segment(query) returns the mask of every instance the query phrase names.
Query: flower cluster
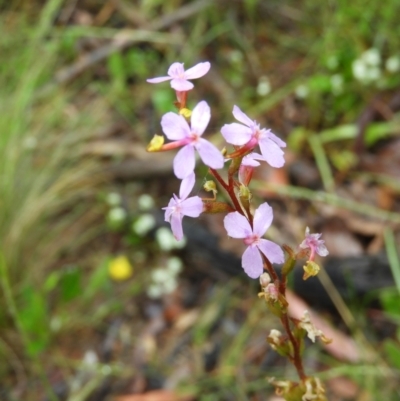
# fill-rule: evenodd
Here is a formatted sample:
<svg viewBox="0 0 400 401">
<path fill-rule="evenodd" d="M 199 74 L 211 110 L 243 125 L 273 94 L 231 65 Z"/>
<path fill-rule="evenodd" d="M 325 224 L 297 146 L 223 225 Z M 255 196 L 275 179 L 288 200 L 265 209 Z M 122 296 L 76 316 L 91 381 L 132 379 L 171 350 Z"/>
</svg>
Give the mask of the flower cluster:
<svg viewBox="0 0 400 401">
<path fill-rule="evenodd" d="M 148 151 L 164 151 L 180 148 L 174 159 L 173 170 L 177 178 L 182 180 L 178 197 L 174 194 L 165 210 L 165 220 L 170 223 L 174 236 L 178 241 L 183 238 L 182 220 L 184 216 L 197 217 L 203 212 L 232 211 L 224 218 L 224 226 L 229 236 L 243 240 L 247 247 L 242 257 L 242 267 L 249 277 L 258 278 L 263 273 L 265 264 L 275 263 L 280 264 L 284 262 L 284 254 L 280 246 L 269 240 L 263 238 L 273 219 L 273 210 L 267 202 L 261 204 L 253 214 L 250 204 L 251 194 L 248 189 L 254 170 L 263 160 L 272 167 L 281 168 L 285 162 L 283 149 L 287 144 L 269 129 L 263 128 L 243 112 L 237 105 L 233 105 L 233 116 L 238 122 L 223 125 L 220 131 L 227 143 L 233 145 L 234 151 L 230 154 L 224 154 L 213 144 L 203 137 L 211 118 L 211 110 L 206 101 L 202 100 L 190 111 L 186 106 L 187 94 L 194 86 L 191 80 L 204 76 L 210 69 L 210 62 L 202 62 L 185 71 L 183 63 L 175 63 L 171 65 L 166 76 L 148 79 L 148 83 L 158 83 L 170 80 L 171 87 L 176 91 L 178 112 L 168 112 L 161 119 L 162 130 L 169 142 L 164 145 L 164 138 L 156 135 L 148 147 Z M 203 200 L 198 196 L 188 197 L 195 184 L 195 176 L 196 150 L 205 165 L 209 167 L 210 171 L 231 197 L 233 205 L 225 205 L 209 199 Z M 217 170 L 222 169 L 227 160 L 231 161 L 228 184 L 223 181 Z M 313 255 L 317 250 L 309 238 L 319 234 L 313 234 L 301 244 L 302 248 L 309 246 Z M 254 152 L 257 147 L 261 153 Z"/>
</svg>

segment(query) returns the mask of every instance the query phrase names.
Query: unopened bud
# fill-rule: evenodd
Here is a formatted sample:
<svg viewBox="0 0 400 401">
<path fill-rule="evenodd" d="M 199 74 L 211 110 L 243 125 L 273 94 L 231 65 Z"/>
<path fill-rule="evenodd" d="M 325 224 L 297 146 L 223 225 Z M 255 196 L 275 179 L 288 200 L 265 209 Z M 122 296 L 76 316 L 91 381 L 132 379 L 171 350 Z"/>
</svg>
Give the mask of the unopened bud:
<svg viewBox="0 0 400 401">
<path fill-rule="evenodd" d="M 305 263 L 307 264 L 303 266 L 304 271 L 303 280 L 305 280 L 312 276 L 316 276 L 319 273 L 320 269 L 319 265 L 316 263 L 310 260 L 309 260 Z"/>
<path fill-rule="evenodd" d="M 279 348 L 281 344 L 281 340 L 282 334 L 280 331 L 273 329 L 270 332 L 270 333 L 267 338 L 267 340 L 273 350 L 278 351 Z"/>
<path fill-rule="evenodd" d="M 164 143 L 164 137 L 159 135 L 154 135 L 154 136 L 148 145 L 146 150 L 149 152 L 155 152 L 160 151 Z"/>
<path fill-rule="evenodd" d="M 275 285 L 276 284 L 270 283 L 264 288 L 264 292 L 268 295 L 268 299 L 271 300 L 275 301 L 278 300 L 279 294 L 278 290 Z"/>
<path fill-rule="evenodd" d="M 271 283 L 271 279 L 270 275 L 266 272 L 265 272 L 260 276 L 259 280 L 262 288 L 264 288 L 269 284 Z"/>
<path fill-rule="evenodd" d="M 243 200 L 251 200 L 252 196 L 252 194 L 247 186 L 246 186 L 242 184 L 241 183 L 239 191 L 239 195 L 242 201 Z"/>
</svg>

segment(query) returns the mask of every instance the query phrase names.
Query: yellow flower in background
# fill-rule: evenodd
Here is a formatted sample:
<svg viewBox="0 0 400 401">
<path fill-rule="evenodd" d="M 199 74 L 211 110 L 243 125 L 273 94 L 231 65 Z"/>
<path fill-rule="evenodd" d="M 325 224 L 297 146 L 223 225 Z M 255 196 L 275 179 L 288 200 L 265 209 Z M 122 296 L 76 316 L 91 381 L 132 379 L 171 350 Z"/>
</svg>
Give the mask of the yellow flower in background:
<svg viewBox="0 0 400 401">
<path fill-rule="evenodd" d="M 113 280 L 118 281 L 122 281 L 126 280 L 132 276 L 133 272 L 133 268 L 129 261 L 127 257 L 123 255 L 116 257 L 109 261 L 108 270 L 110 276 Z"/>
</svg>

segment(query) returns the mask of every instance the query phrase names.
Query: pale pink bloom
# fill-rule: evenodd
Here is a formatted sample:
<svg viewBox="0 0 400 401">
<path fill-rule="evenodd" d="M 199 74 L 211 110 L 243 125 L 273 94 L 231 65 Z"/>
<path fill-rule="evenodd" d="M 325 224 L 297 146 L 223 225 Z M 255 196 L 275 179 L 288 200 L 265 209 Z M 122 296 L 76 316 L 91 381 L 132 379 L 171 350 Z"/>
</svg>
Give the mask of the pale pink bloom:
<svg viewBox="0 0 400 401">
<path fill-rule="evenodd" d="M 169 222 L 174 236 L 177 240 L 181 240 L 183 236 L 182 222 L 183 216 L 197 217 L 203 212 L 203 202 L 200 197 L 196 196 L 188 198 L 188 196 L 193 188 L 195 183 L 195 175 L 193 173 L 182 180 L 178 197 L 174 194 L 169 203 L 168 206 L 163 208 L 165 211 L 165 221 Z"/>
<path fill-rule="evenodd" d="M 256 160 L 264 160 L 262 156 L 256 153 L 251 153 L 243 157 L 238 173 L 239 182 L 246 186 L 248 186 L 251 180 L 255 167 L 257 167 L 261 164 Z"/>
<path fill-rule="evenodd" d="M 233 109 L 233 115 L 241 124 L 236 123 L 226 124 L 222 127 L 221 132 L 227 142 L 237 146 L 243 146 L 247 150 L 252 150 L 258 145 L 261 151 L 262 158 L 273 167 L 278 168 L 283 166 L 285 162 L 283 155 L 285 153 L 280 149 L 287 146 L 285 142 L 284 142 L 269 130 L 260 128 L 260 126 L 257 122 L 252 120 L 235 105 Z"/>
<path fill-rule="evenodd" d="M 320 238 L 322 234 L 318 233 L 314 234 L 310 234 L 310 231 L 308 226 L 305 231 L 305 237 L 306 237 L 300 245 L 300 249 L 305 249 L 309 248 L 311 252 L 310 253 L 309 261 L 313 261 L 315 257 L 315 253 L 316 253 L 323 257 L 328 255 L 329 253 L 325 245 L 325 241 L 318 238 Z"/>
<path fill-rule="evenodd" d="M 162 118 L 161 123 L 163 131 L 168 139 L 175 141 L 162 147 L 166 150 L 167 146 L 170 149 L 183 146 L 176 156 L 173 165 L 175 174 L 178 178 L 183 179 L 194 171 L 195 165 L 195 148 L 198 152 L 204 164 L 214 169 L 219 169 L 223 167 L 224 163 L 224 159 L 220 151 L 212 144 L 201 137 L 205 130 L 210 120 L 210 108 L 205 101 L 200 101 L 193 110 L 191 116 L 191 124 L 190 126 L 183 116 L 172 112 L 166 113 Z"/>
<path fill-rule="evenodd" d="M 185 71 L 182 63 L 175 62 L 169 67 L 168 72 L 168 76 L 152 78 L 153 79 L 147 79 L 147 82 L 152 83 L 158 83 L 166 81 L 171 79 L 171 87 L 177 91 L 182 92 L 191 90 L 195 86 L 188 80 L 200 78 L 205 75 L 209 71 L 210 67 L 210 62 L 205 62 L 199 63 L 193 67 Z"/>
<path fill-rule="evenodd" d="M 284 263 L 284 255 L 282 250 L 278 245 L 271 241 L 261 238 L 265 233 L 271 224 L 273 219 L 273 212 L 271 207 L 265 202 L 259 206 L 254 215 L 253 228 L 251 226 L 247 218 L 237 212 L 229 213 L 224 220 L 224 226 L 229 236 L 235 238 L 243 238 L 243 242 L 248 246 L 242 257 L 242 265 L 247 275 L 253 278 L 258 278 L 263 272 L 263 262 L 260 251 L 268 258 L 271 263 Z"/>
</svg>

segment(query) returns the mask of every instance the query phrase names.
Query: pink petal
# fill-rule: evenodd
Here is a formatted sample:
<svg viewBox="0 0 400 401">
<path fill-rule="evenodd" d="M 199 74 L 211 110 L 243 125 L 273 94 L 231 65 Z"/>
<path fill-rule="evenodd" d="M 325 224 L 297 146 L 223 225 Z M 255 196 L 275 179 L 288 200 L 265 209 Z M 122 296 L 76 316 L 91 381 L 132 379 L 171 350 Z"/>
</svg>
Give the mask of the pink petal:
<svg viewBox="0 0 400 401">
<path fill-rule="evenodd" d="M 172 214 L 170 222 L 172 231 L 174 236 L 178 241 L 182 239 L 183 237 L 182 220 L 183 216 L 179 213 L 175 213 L 173 214 Z"/>
<path fill-rule="evenodd" d="M 171 77 L 167 76 L 163 76 L 165 77 L 158 77 L 145 80 L 150 83 L 158 83 L 166 81 L 171 79 Z"/>
<path fill-rule="evenodd" d="M 255 152 L 252 152 L 249 156 L 251 155 L 254 160 L 260 160 L 265 161 L 264 157 L 260 154 Z"/>
<path fill-rule="evenodd" d="M 329 252 L 326 247 L 323 243 L 319 243 L 317 247 L 316 252 L 322 257 L 328 256 Z"/>
<path fill-rule="evenodd" d="M 251 139 L 252 133 L 251 129 L 241 124 L 235 123 L 226 124 L 221 128 L 221 132 L 227 142 L 236 145 L 240 146 L 245 144 Z"/>
<path fill-rule="evenodd" d="M 185 73 L 184 69 L 184 65 L 183 63 L 175 62 L 169 67 L 168 71 L 168 75 L 172 78 L 179 78 L 184 77 L 184 73 Z"/>
<path fill-rule="evenodd" d="M 191 145 L 187 145 L 180 149 L 180 150 L 175 157 L 173 163 L 174 173 L 178 179 L 182 179 L 186 177 L 194 171 L 195 165 L 195 158 L 194 147 Z"/>
<path fill-rule="evenodd" d="M 161 122 L 162 129 L 167 138 L 171 140 L 177 140 L 182 139 L 189 136 L 191 131 L 189 126 L 184 117 L 172 112 L 168 112 L 162 117 Z"/>
<path fill-rule="evenodd" d="M 203 63 L 199 63 L 186 71 L 185 70 L 185 75 L 186 79 L 196 79 L 206 75 L 210 68 L 210 63 L 208 62 L 201 62 Z"/>
<path fill-rule="evenodd" d="M 191 174 L 190 174 L 181 181 L 180 189 L 179 194 L 181 200 L 182 200 L 186 199 L 192 190 L 195 184 L 195 175 L 193 171 Z"/>
<path fill-rule="evenodd" d="M 276 143 L 271 140 L 267 138 L 263 138 L 263 139 L 259 141 L 259 145 L 260 149 L 265 161 L 266 161 L 273 167 L 278 168 L 283 166 L 285 162 L 284 156 L 283 158 L 284 153 L 281 149 Z"/>
<path fill-rule="evenodd" d="M 273 141 L 280 147 L 286 147 L 286 143 L 283 141 L 269 130 L 268 131 L 268 137 Z"/>
<path fill-rule="evenodd" d="M 259 206 L 255 212 L 254 216 L 253 225 L 253 233 L 258 236 L 262 237 L 270 226 L 272 222 L 273 218 L 273 209 L 269 204 L 265 202 Z"/>
<path fill-rule="evenodd" d="M 210 111 L 210 107 L 208 105 L 206 101 L 200 101 L 195 107 L 192 112 L 191 119 L 191 127 L 192 131 L 196 132 L 197 135 L 202 135 L 206 128 L 210 120 L 211 115 Z"/>
<path fill-rule="evenodd" d="M 242 256 L 242 266 L 247 275 L 251 278 L 255 279 L 259 277 L 263 272 L 263 263 L 262 258 L 257 248 L 258 247 L 249 246 L 245 251 Z"/>
<path fill-rule="evenodd" d="M 233 116 L 240 122 L 252 128 L 255 124 L 255 122 L 248 117 L 245 113 L 243 113 L 239 107 L 235 105 L 233 108 Z"/>
<path fill-rule="evenodd" d="M 226 215 L 224 219 L 224 226 L 229 236 L 233 238 L 245 238 L 252 235 L 252 230 L 250 225 L 247 219 L 242 215 L 238 212 L 233 212 Z"/>
<path fill-rule="evenodd" d="M 270 261 L 271 263 L 275 263 L 279 264 L 284 263 L 284 254 L 282 248 L 273 242 L 265 239 L 260 239 L 258 245 L 258 247 L 262 252 Z"/>
<path fill-rule="evenodd" d="M 166 222 L 170 222 L 170 219 L 176 205 L 176 200 L 173 198 L 171 198 L 167 207 L 161 208 L 166 211 L 164 217 Z"/>
<path fill-rule="evenodd" d="M 199 153 L 200 157 L 204 164 L 214 169 L 221 169 L 224 165 L 224 158 L 219 150 L 212 144 L 208 141 L 202 138 L 201 138 L 196 142 L 195 146 Z"/>
<path fill-rule="evenodd" d="M 203 202 L 201 198 L 197 196 L 195 196 L 187 199 L 181 202 L 181 212 L 183 215 L 195 218 L 199 216 L 203 211 Z"/>
<path fill-rule="evenodd" d="M 175 78 L 171 80 L 171 87 L 176 90 L 179 91 L 183 92 L 188 91 L 194 88 L 194 85 L 190 82 L 186 80 L 183 78 Z"/>
<path fill-rule="evenodd" d="M 257 162 L 253 155 L 255 154 L 253 153 L 247 155 L 242 159 L 241 166 L 257 167 L 261 165 L 260 164 L 258 161 Z"/>
</svg>

